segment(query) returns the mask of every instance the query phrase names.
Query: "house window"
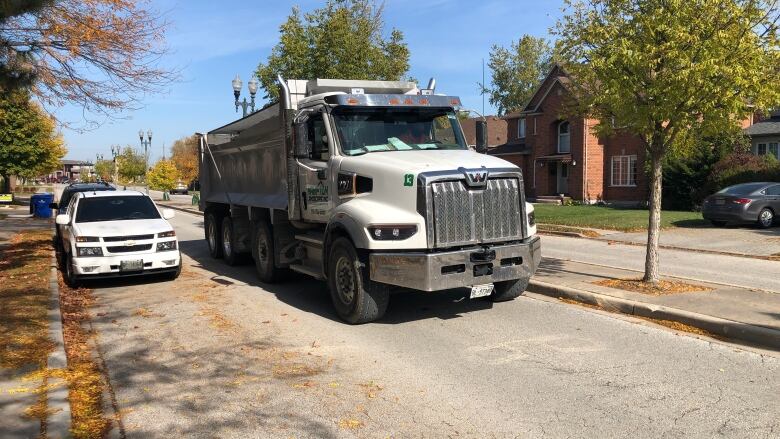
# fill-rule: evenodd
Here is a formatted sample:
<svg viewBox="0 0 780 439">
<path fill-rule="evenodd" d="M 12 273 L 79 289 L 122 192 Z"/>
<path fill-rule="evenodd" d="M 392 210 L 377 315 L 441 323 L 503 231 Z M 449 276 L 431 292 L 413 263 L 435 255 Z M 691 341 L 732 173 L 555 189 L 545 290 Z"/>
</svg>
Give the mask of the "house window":
<svg viewBox="0 0 780 439">
<path fill-rule="evenodd" d="M 565 121 L 558 124 L 558 153 L 568 153 L 571 151 L 570 146 L 570 126 L 569 122 Z"/>
<path fill-rule="evenodd" d="M 766 155 L 767 153 L 767 144 L 763 143 L 759 143 L 757 146 L 757 155 Z"/>
<path fill-rule="evenodd" d="M 519 119 L 518 122 L 518 138 L 523 140 L 526 136 L 526 120 L 524 119 Z"/>
<path fill-rule="evenodd" d="M 636 163 L 637 159 L 635 155 L 625 156 L 612 156 L 612 165 L 611 186 L 620 187 L 632 187 L 636 186 L 637 163 Z"/>
<path fill-rule="evenodd" d="M 778 143 L 772 142 L 774 143 L 769 143 L 768 152 L 776 157 L 774 158 L 780 158 L 780 154 L 779 156 L 780 151 L 778 151 Z"/>
</svg>

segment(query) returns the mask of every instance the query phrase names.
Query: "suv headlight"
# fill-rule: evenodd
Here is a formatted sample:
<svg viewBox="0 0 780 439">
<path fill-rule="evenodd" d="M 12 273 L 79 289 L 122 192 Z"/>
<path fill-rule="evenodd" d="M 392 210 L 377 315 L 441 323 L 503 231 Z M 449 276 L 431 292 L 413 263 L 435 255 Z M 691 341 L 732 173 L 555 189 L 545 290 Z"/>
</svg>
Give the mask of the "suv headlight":
<svg viewBox="0 0 780 439">
<path fill-rule="evenodd" d="M 414 235 L 417 231 L 417 225 L 377 225 L 375 226 L 369 226 L 368 229 L 371 238 L 375 240 L 404 240 Z"/>
<path fill-rule="evenodd" d="M 77 237 L 76 238 L 76 242 L 100 242 L 100 238 L 98 237 L 84 236 L 79 236 Z"/>
<path fill-rule="evenodd" d="M 77 247 L 77 255 L 80 257 L 98 257 L 103 256 L 102 247 Z"/>
<path fill-rule="evenodd" d="M 170 231 L 159 233 L 157 235 L 158 238 L 175 237 L 176 235 L 175 231 L 174 230 L 170 230 Z"/>
<path fill-rule="evenodd" d="M 176 250 L 177 248 L 177 241 L 173 240 L 171 241 L 158 242 L 157 245 L 156 250 L 159 251 L 165 251 Z"/>
</svg>

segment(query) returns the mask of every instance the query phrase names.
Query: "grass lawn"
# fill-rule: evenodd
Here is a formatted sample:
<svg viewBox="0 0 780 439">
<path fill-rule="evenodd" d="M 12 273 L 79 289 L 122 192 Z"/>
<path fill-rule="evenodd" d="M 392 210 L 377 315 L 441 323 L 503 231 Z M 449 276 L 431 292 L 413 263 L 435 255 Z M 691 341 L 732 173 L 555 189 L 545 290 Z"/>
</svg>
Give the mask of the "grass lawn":
<svg viewBox="0 0 780 439">
<path fill-rule="evenodd" d="M 535 204 L 535 211 L 536 223 L 544 224 L 628 231 L 646 230 L 648 221 L 648 210 L 641 209 L 583 205 L 581 206 L 562 206 L 550 204 Z M 663 228 L 674 227 L 699 227 L 706 224 L 699 212 L 671 211 L 663 211 L 661 220 Z"/>
</svg>

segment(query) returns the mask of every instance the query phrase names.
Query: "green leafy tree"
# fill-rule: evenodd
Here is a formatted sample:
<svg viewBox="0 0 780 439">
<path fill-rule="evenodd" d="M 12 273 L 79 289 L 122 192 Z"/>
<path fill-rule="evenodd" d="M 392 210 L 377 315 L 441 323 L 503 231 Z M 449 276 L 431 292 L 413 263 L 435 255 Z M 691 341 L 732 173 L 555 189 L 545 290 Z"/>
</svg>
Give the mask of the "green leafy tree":
<svg viewBox="0 0 780 439">
<path fill-rule="evenodd" d="M 98 160 L 95 164 L 94 170 L 96 175 L 103 181 L 109 181 L 113 179 L 113 162 L 109 160 Z"/>
<path fill-rule="evenodd" d="M 43 112 L 39 105 L 31 101 L 28 93 L 24 92 L 0 93 L 0 174 L 3 178 L 3 191 L 8 192 L 9 176 L 14 175 L 24 178 L 31 178 L 48 173 L 59 167 L 62 158 L 66 152 L 61 135 L 56 131 L 53 119 Z"/>
<path fill-rule="evenodd" d="M 177 183 L 181 178 L 181 175 L 175 164 L 172 160 L 159 160 L 149 171 L 147 175 L 148 184 L 151 189 L 164 191 L 168 191 L 175 187 Z"/>
<path fill-rule="evenodd" d="M 272 50 L 266 63 L 260 63 L 256 72 L 267 98 L 273 101 L 278 99 L 277 75 L 281 74 L 286 79 L 304 79 L 327 78 L 372 80 L 401 80 L 409 70 L 409 52 L 401 31 L 393 28 L 388 37 L 384 36 L 383 7 L 370 0 L 327 0 L 325 7 L 303 14 L 294 6 L 286 22 L 280 26 L 280 41 Z"/>
<path fill-rule="evenodd" d="M 524 34 L 517 42 L 512 42 L 509 48 L 493 45 L 490 52 L 488 66 L 491 71 L 491 83 L 489 88 L 483 83 L 478 84 L 482 93 L 487 93 L 489 97 L 489 102 L 497 108 L 499 115 L 522 109 L 531 98 L 534 92 L 551 68 L 552 64 L 552 51 L 550 46 L 544 38 L 539 38 Z"/>
<path fill-rule="evenodd" d="M 558 21 L 555 33 L 558 38 L 557 51 L 565 67 L 574 79 L 575 103 L 571 109 L 580 114 L 588 113 L 602 121 L 616 120 L 614 125 L 643 139 L 649 162 L 649 218 L 644 280 L 653 284 L 659 280 L 659 244 L 662 190 L 662 167 L 665 156 L 676 149 L 684 147 L 693 134 L 715 133 L 726 127 L 733 127 L 753 110 L 750 103 L 759 108 L 769 108 L 780 100 L 780 54 L 777 33 L 777 2 L 758 0 L 590 0 L 586 2 L 567 0 L 566 14 Z M 595 128 L 602 134 L 610 134 L 613 124 L 603 122 Z"/>
<path fill-rule="evenodd" d="M 134 183 L 140 181 L 142 176 L 144 176 L 146 172 L 145 167 L 145 158 L 143 152 L 131 146 L 125 146 L 117 157 L 117 163 L 119 178 L 122 183 Z"/>
</svg>

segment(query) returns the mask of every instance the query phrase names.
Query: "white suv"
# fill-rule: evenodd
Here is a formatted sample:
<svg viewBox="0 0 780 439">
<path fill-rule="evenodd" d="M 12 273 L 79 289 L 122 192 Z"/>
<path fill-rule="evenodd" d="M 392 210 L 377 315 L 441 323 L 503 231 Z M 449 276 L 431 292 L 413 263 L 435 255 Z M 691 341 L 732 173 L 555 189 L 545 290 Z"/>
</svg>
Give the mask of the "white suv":
<svg viewBox="0 0 780 439">
<path fill-rule="evenodd" d="M 150 197 L 139 191 L 123 191 L 105 191 L 76 193 L 72 198 L 64 214 L 57 215 L 56 223 L 61 226 L 61 260 L 65 282 L 72 287 L 76 287 L 81 279 L 166 273 L 173 280 L 181 273 L 181 258 L 175 231 L 167 220 L 175 216 L 172 209 L 159 210 Z"/>
</svg>

